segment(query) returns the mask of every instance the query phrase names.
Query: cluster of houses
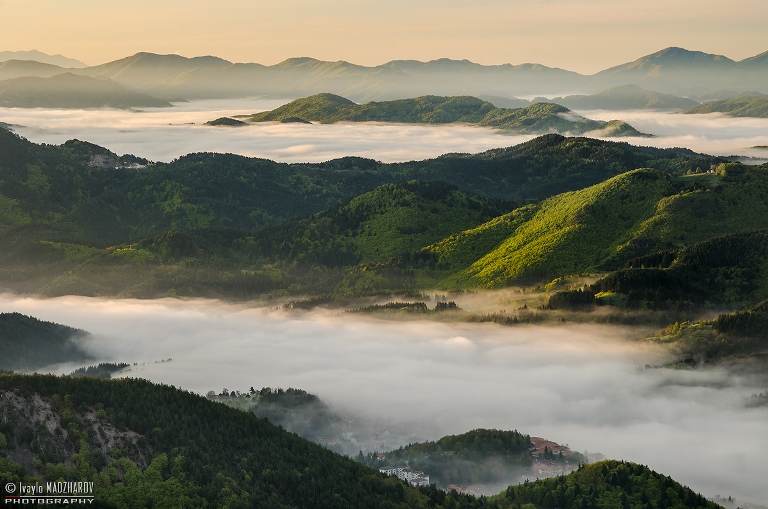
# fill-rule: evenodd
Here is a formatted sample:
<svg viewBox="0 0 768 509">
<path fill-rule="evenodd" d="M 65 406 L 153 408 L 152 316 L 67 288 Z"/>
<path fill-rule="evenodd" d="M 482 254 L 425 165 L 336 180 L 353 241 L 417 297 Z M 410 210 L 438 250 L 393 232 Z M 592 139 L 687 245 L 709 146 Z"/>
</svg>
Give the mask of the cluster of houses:
<svg viewBox="0 0 768 509">
<path fill-rule="evenodd" d="M 424 474 L 424 472 L 412 469 L 406 466 L 407 467 L 385 467 L 379 468 L 379 471 L 389 476 L 396 476 L 398 479 L 403 480 L 416 487 L 423 486 L 430 486 L 430 479 L 428 475 Z"/>
<path fill-rule="evenodd" d="M 567 460 L 573 453 L 567 445 L 564 446 L 548 440 L 538 437 L 531 437 L 532 446 L 530 450 L 533 461 L 531 468 L 531 474 L 521 476 L 521 482 L 529 480 L 541 479 L 566 475 L 577 469 L 578 466 Z"/>
<path fill-rule="evenodd" d="M 120 163 L 115 158 L 110 155 L 97 154 L 95 155 L 91 155 L 87 163 L 89 167 L 104 168 L 123 168 L 138 169 L 145 168 L 146 165 L 135 163 Z"/>
</svg>

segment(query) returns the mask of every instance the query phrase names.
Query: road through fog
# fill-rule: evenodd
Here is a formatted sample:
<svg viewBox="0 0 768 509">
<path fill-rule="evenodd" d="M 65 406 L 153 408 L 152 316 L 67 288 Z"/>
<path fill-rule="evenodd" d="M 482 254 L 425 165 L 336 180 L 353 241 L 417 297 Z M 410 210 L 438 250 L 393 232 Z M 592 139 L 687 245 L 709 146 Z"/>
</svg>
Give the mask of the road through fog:
<svg viewBox="0 0 768 509">
<path fill-rule="evenodd" d="M 683 371 L 638 368 L 667 360 L 665 352 L 629 341 L 637 332 L 615 327 L 505 327 L 494 325 L 378 321 L 334 313 L 286 314 L 280 311 L 201 300 L 112 300 L 78 297 L 40 299 L 0 294 L 0 312 L 16 311 L 93 332 L 83 345 L 100 360 L 139 363 L 128 374 L 178 386 L 203 394 L 212 389 L 247 390 L 250 386 L 296 387 L 315 393 L 332 405 L 373 417 L 411 424 L 425 440 L 478 427 L 512 429 L 566 443 L 577 451 L 601 452 L 609 457 L 644 463 L 709 496 L 720 495 L 762 503 L 768 502 L 768 486 L 764 484 L 765 460 L 768 456 L 768 408 L 746 408 L 744 398 L 766 389 L 765 380 L 723 370 Z M 62 366 L 53 371 L 70 372 L 73 366 Z"/>
</svg>

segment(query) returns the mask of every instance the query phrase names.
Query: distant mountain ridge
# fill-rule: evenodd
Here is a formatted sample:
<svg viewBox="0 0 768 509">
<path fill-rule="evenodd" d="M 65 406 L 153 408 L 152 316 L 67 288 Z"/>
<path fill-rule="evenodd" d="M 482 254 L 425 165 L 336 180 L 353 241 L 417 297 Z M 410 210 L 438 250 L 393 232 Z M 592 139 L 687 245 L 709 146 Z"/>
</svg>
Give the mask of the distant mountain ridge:
<svg viewBox="0 0 768 509">
<path fill-rule="evenodd" d="M 84 68 L 89 66 L 81 61 L 61 55 L 62 54 L 51 55 L 35 50 L 27 51 L 0 51 L 0 62 L 11 60 L 28 60 L 55 65 L 63 67 L 74 68 Z"/>
<path fill-rule="evenodd" d="M 552 102 L 574 109 L 632 110 L 637 109 L 668 110 L 679 110 L 693 108 L 700 104 L 696 101 L 683 97 L 651 91 L 634 84 L 621 85 L 604 90 L 592 95 L 575 95 L 553 98 Z"/>
<path fill-rule="evenodd" d="M 440 59 L 424 62 L 413 60 L 397 60 L 370 67 L 353 64 L 345 61 L 329 62 L 306 57 L 292 58 L 271 66 L 254 63 L 235 63 L 213 56 L 189 58 L 176 55 L 160 55 L 144 52 L 111 62 L 81 69 L 67 69 L 78 74 L 106 76 L 120 83 L 164 99 L 232 98 L 259 95 L 295 98 L 328 91 L 358 101 L 397 99 L 430 94 L 448 96 L 494 96 L 511 99 L 524 95 L 592 94 L 611 87 L 632 84 L 661 93 L 689 96 L 707 95 L 723 90 L 768 92 L 768 51 L 737 62 L 723 56 L 677 48 L 667 48 L 660 51 L 588 76 L 567 70 L 528 63 L 523 64 L 481 65 L 465 60 Z M 41 67 L 35 70 L 28 65 L 27 76 L 45 77 L 65 71 L 64 67 L 54 70 Z M 0 80 L 18 76 L 18 64 L 7 69 L 0 65 Z"/>
<path fill-rule="evenodd" d="M 40 108 L 100 108 L 107 107 L 121 109 L 141 107 L 172 107 L 171 103 L 129 89 L 110 79 L 99 76 L 95 78 L 67 73 L 46 78 L 22 77 L 0 81 L 0 107 Z"/>
</svg>

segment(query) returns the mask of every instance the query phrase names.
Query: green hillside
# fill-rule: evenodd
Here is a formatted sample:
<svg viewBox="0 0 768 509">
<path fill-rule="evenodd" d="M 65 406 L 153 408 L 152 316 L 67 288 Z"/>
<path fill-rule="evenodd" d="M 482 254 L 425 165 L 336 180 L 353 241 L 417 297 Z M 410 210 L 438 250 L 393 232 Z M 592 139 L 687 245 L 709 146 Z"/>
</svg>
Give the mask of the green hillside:
<svg viewBox="0 0 768 509">
<path fill-rule="evenodd" d="M 564 275 L 577 274 L 602 264 L 613 257 L 630 239 L 630 233 L 655 212 L 657 201 L 662 197 L 668 185 L 662 174 L 652 170 L 635 170 L 586 189 L 563 194 L 545 200 L 537 206 L 517 212 L 501 221 L 496 220 L 461 235 L 461 242 L 442 243 L 426 249 L 438 256 L 438 263 L 443 258 L 468 260 L 470 255 L 450 252 L 459 247 L 473 249 L 472 244 L 491 245 L 498 239 L 498 232 L 506 230 L 510 234 L 493 248 L 459 273 L 448 278 L 449 284 L 471 287 L 491 288 L 504 286 L 512 281 L 540 281 Z"/>
<path fill-rule="evenodd" d="M 86 335 L 86 332 L 66 326 L 44 321 L 17 313 L 0 313 L 0 370 L 7 370 L 30 371 L 56 363 L 88 361 L 91 356 L 75 345 L 73 339 Z"/>
<path fill-rule="evenodd" d="M 644 339 L 649 342 L 663 344 L 676 351 L 679 361 L 673 366 L 687 369 L 708 364 L 718 364 L 741 363 L 745 360 L 756 362 L 758 366 L 763 365 L 768 356 L 768 299 L 753 305 L 731 313 L 724 313 L 712 320 L 678 321 L 668 325 L 655 336 Z"/>
<path fill-rule="evenodd" d="M 610 460 L 587 465 L 566 476 L 542 480 L 511 487 L 501 494 L 492 499 L 502 508 L 525 507 L 532 509 L 576 509 L 586 507 L 644 509 L 649 507 L 679 509 L 687 508 L 716 509 L 721 507 L 671 479 L 644 466 L 628 462 Z"/>
<path fill-rule="evenodd" d="M 74 140 L 58 146 L 33 144 L 6 130 L 0 130 L 0 236 L 4 229 L 29 225 L 13 235 L 16 240 L 30 234 L 46 240 L 65 239 L 111 243 L 153 235 L 172 228 L 193 229 L 218 226 L 251 230 L 286 219 L 310 215 L 383 184 L 411 180 L 442 181 L 457 185 L 461 190 L 495 198 L 519 200 L 537 199 L 602 181 L 608 177 L 643 165 L 677 173 L 719 160 L 684 150 L 661 150 L 583 139 L 570 139 L 552 135 L 517 146 L 474 155 L 454 154 L 424 161 L 389 164 L 351 157 L 315 164 L 287 164 L 226 154 L 191 154 L 168 164 L 158 163 L 137 171 L 133 168 L 101 168 L 88 165 L 90 158 L 99 154 L 130 162 L 137 158 L 119 158 L 106 149 Z"/>
<path fill-rule="evenodd" d="M 681 175 L 723 160 L 683 150 L 663 150 L 595 140 L 548 135 L 517 146 L 475 154 L 450 154 L 431 160 L 389 164 L 351 157 L 316 164 L 287 164 L 226 154 L 193 154 L 169 163 L 151 163 L 134 156 L 119 156 L 95 145 L 73 139 L 61 146 L 35 145 L 7 131 L 0 130 L 0 281 L 6 288 L 49 295 L 116 295 L 142 297 L 169 295 L 251 298 L 266 294 L 416 290 L 420 273 L 397 261 L 370 271 L 356 264 L 380 262 L 396 255 L 421 261 L 420 248 L 469 230 L 512 208 L 498 199 L 525 202 L 584 187 L 639 166 L 653 166 L 664 174 Z M 472 241 L 471 253 L 441 254 L 451 271 L 464 269 L 499 245 L 511 231 L 502 218 L 491 240 Z M 89 163 L 98 155 L 114 159 L 116 167 L 103 168 Z M 528 212 L 517 212 L 515 222 Z"/>
<path fill-rule="evenodd" d="M 691 108 L 681 112 L 687 114 L 702 114 L 718 112 L 724 113 L 730 116 L 741 117 L 747 117 L 768 118 L 768 97 L 764 96 L 740 96 L 731 99 L 709 102 L 696 107 Z"/>
<path fill-rule="evenodd" d="M 249 117 L 251 122 L 282 121 L 289 119 L 299 119 L 322 123 L 333 123 L 343 121 L 361 122 L 370 121 L 431 124 L 464 123 L 475 124 L 529 134 L 557 132 L 575 135 L 606 128 L 606 122 L 589 120 L 579 116 L 562 106 L 549 103 L 537 103 L 521 108 L 498 108 L 489 102 L 474 97 L 464 96 L 451 97 L 427 96 L 408 99 L 357 104 L 337 95 L 325 93 L 295 100 L 274 110 L 255 114 Z M 607 129 L 605 136 L 636 136 L 641 134 L 632 129 Z"/>
<path fill-rule="evenodd" d="M 332 266 L 343 264 L 366 263 L 381 261 L 391 257 L 407 253 L 452 234 L 473 227 L 514 208 L 511 203 L 469 195 L 446 183 L 410 181 L 405 183 L 384 185 L 308 218 L 271 227 L 242 242 L 242 250 L 248 253 L 256 253 L 270 263 L 286 260 L 321 263 Z"/>
<path fill-rule="evenodd" d="M 438 271 L 444 270 L 447 275 L 441 284 L 448 287 L 469 288 L 499 288 L 512 282 L 531 283 L 602 269 L 618 268 L 629 259 L 663 249 L 678 248 L 731 232 L 748 231 L 768 226 L 768 172 L 764 169 L 731 163 L 717 167 L 718 174 L 699 174 L 671 179 L 654 170 L 635 170 L 582 190 L 555 196 L 426 247 L 422 252 Z"/>
</svg>

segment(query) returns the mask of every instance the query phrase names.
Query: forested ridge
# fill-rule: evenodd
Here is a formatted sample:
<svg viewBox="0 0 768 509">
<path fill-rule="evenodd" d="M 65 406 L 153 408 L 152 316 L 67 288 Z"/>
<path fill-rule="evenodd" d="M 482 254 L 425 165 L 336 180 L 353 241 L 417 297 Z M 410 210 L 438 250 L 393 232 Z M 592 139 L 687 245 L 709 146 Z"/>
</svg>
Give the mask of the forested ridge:
<svg viewBox="0 0 768 509">
<path fill-rule="evenodd" d="M 432 160 L 389 164 L 351 157 L 315 164 L 286 164 L 225 154 L 190 154 L 171 163 L 135 168 L 123 163 L 148 163 L 137 156 L 118 156 L 87 142 L 71 141 L 61 146 L 35 145 L 4 130 L 0 134 L 0 237 L 4 240 L 0 281 L 19 291 L 33 291 L 49 295 L 76 294 L 150 297 L 168 294 L 245 298 L 290 290 L 312 294 L 345 292 L 362 293 L 413 289 L 418 286 L 410 268 L 397 264 L 370 272 L 355 268 L 357 263 L 404 255 L 444 236 L 459 232 L 504 211 L 502 200 L 513 200 L 518 204 L 589 185 L 638 166 L 654 167 L 666 174 L 679 174 L 720 160 L 681 149 L 661 150 L 550 134 L 518 146 L 475 154 L 449 154 Z M 112 156 L 120 167 L 110 168 L 88 166 L 90 158 L 99 154 Z M 408 203 L 394 195 L 405 193 Z"/>
<path fill-rule="evenodd" d="M 73 339 L 87 335 L 85 331 L 35 318 L 14 312 L 15 313 L 0 313 L 0 370 L 32 370 L 56 363 L 88 360 L 90 356 L 75 344 Z"/>
<path fill-rule="evenodd" d="M 292 101 L 274 110 L 251 115 L 248 120 L 252 122 L 275 121 L 287 122 L 312 121 L 323 123 L 333 123 L 343 121 L 363 122 L 368 121 L 433 124 L 467 123 L 507 130 L 523 134 L 567 133 L 578 135 L 593 131 L 605 130 L 604 136 L 642 136 L 639 132 L 624 122 L 620 129 L 616 129 L 616 121 L 602 122 L 580 117 L 562 105 L 546 102 L 533 103 L 529 106 L 518 108 L 500 108 L 487 101 L 471 96 L 442 97 L 429 95 L 415 98 L 357 104 L 336 94 L 322 93 Z"/>
</svg>

